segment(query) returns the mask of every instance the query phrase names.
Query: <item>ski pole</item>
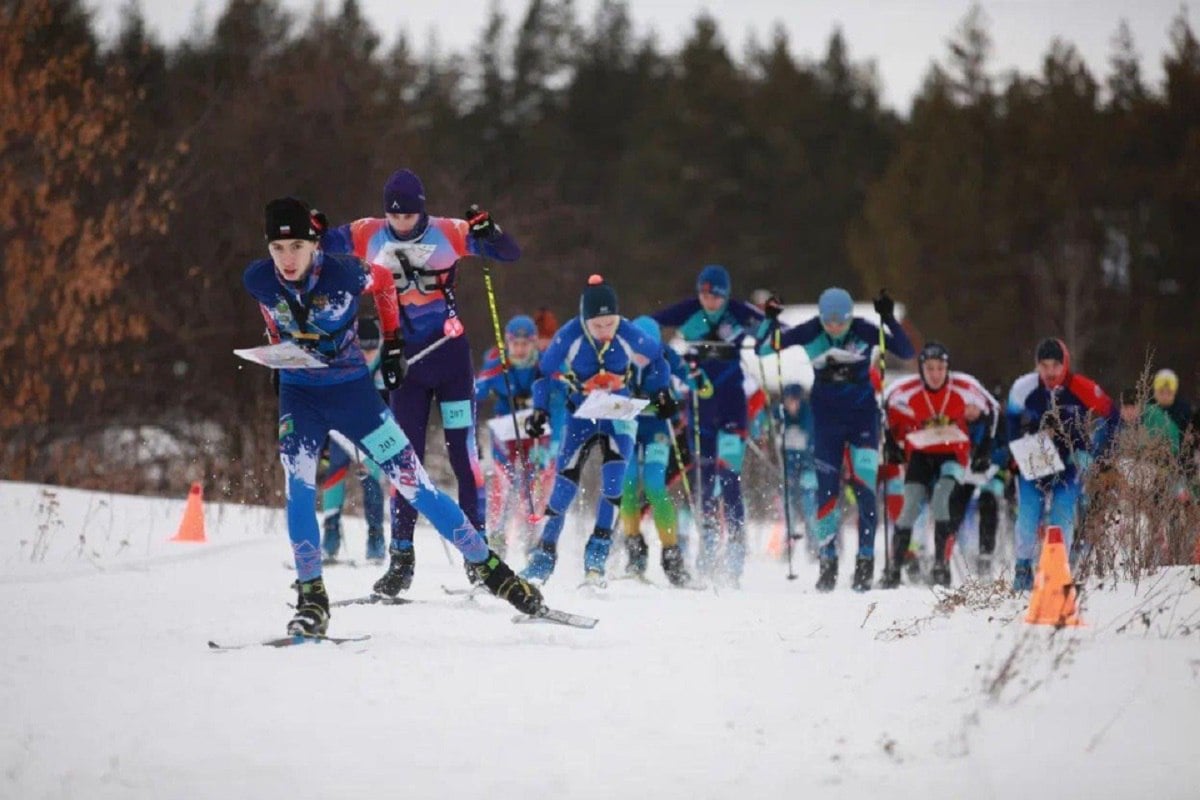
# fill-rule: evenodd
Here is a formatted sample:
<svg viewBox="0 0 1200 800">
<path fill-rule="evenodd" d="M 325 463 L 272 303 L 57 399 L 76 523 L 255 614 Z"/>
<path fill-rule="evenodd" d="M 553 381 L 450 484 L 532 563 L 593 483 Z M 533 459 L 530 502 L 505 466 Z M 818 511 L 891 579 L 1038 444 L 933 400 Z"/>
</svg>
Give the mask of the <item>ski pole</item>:
<svg viewBox="0 0 1200 800">
<path fill-rule="evenodd" d="M 454 337 L 448 336 L 443 336 L 418 352 L 412 358 L 408 359 L 407 363 L 410 367 L 426 357 L 438 348 Z"/>
<path fill-rule="evenodd" d="M 886 374 L 886 343 L 883 320 L 881 316 L 879 326 L 879 342 L 880 398 L 881 432 L 880 443 L 882 448 L 887 428 L 887 415 L 884 391 L 884 382 Z M 892 558 L 890 539 L 890 525 L 887 492 L 887 482 L 882 477 L 882 467 L 879 472 L 881 477 L 877 481 L 877 490 L 881 489 L 885 551 L 885 572 L 890 571 Z M 881 296 L 885 290 L 881 290 Z"/>
<path fill-rule="evenodd" d="M 779 453 L 783 476 L 783 495 L 785 526 L 787 540 L 786 548 L 788 569 L 787 580 L 795 580 L 797 576 L 793 568 L 793 524 L 790 505 L 790 497 L 788 468 L 786 456 L 786 425 L 781 425 L 782 429 L 779 441 Z M 783 395 L 781 345 L 781 334 L 777 326 L 773 333 L 773 345 L 776 353 L 777 381 L 779 385 L 781 409 Z"/>
<path fill-rule="evenodd" d="M 490 272 L 490 262 L 485 259 L 483 267 L 485 286 L 491 318 L 507 394 L 509 401 L 509 411 L 516 439 L 516 448 L 517 474 L 522 486 L 528 512 L 528 522 L 535 523 L 540 519 L 534 508 L 531 488 L 528 481 L 523 479 L 526 470 L 525 455 L 522 445 L 521 429 L 517 421 L 515 399 L 509 370 L 510 366 L 499 319 Z"/>
</svg>

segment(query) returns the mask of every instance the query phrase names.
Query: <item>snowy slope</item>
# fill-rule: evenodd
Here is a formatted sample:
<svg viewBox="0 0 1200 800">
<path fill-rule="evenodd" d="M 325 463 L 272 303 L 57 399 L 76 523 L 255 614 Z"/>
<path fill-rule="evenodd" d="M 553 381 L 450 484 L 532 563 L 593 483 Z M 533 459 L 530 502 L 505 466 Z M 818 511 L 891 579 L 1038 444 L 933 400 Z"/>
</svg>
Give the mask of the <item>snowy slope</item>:
<svg viewBox="0 0 1200 800">
<path fill-rule="evenodd" d="M 830 596 L 813 592 L 814 569 L 802 564 L 800 581 L 786 582 L 781 564 L 751 557 L 741 592 L 684 592 L 618 581 L 601 597 L 579 591 L 581 542 L 565 540 L 559 570 L 545 589 L 553 605 L 602 617 L 594 631 L 509 623 L 511 608 L 488 597 L 475 601 L 446 596 L 439 585 L 466 585 L 429 529 L 419 529 L 416 605 L 336 609 L 331 634 L 372 633 L 366 644 L 209 653 L 205 640 L 243 641 L 282 633 L 292 597 L 282 516 L 273 510 L 208 505 L 209 544 L 171 543 L 184 503 L 95 494 L 0 482 L 0 608 L 0 798 L 463 797 L 581 798 L 978 797 L 1196 798 L 1200 792 L 1200 589 L 1187 569 L 1162 574 L 1152 583 L 1090 593 L 1085 610 L 1088 627 L 1061 631 L 1025 626 L 1017 600 L 937 614 L 935 594 L 915 588 L 855 595 L 843 585 Z M 325 573 L 334 598 L 366 593 L 379 570 L 338 566 Z M 350 528 L 349 547 L 362 548 L 361 529 Z M 1146 610 L 1150 624 L 1123 625 Z"/>
</svg>

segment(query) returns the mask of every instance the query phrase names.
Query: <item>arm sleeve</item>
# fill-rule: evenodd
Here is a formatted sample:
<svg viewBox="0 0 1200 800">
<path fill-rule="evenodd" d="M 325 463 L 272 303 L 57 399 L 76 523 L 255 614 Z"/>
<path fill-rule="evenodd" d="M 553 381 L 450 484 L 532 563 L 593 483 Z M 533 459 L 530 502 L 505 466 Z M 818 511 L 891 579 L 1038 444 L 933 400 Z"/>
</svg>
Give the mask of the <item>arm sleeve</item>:
<svg viewBox="0 0 1200 800">
<path fill-rule="evenodd" d="M 380 265 L 372 265 L 366 266 L 364 262 L 368 275 L 363 291 L 374 295 L 379 316 L 382 333 L 385 338 L 394 338 L 398 333 L 400 325 L 399 306 L 393 276 L 387 268 Z"/>
<path fill-rule="evenodd" d="M 884 339 L 888 352 L 902 359 L 911 359 L 915 353 L 913 346 L 902 327 L 895 319 L 883 321 Z M 855 317 L 852 325 L 858 329 L 860 335 L 866 341 L 877 344 L 879 339 L 879 327 L 872 323 Z"/>
<path fill-rule="evenodd" d="M 478 239 L 472 235 L 467 234 L 467 246 L 470 253 L 499 261 L 512 262 L 520 258 L 521 250 L 514 238 L 508 233 L 502 230 L 500 234 L 491 240 Z"/>
<path fill-rule="evenodd" d="M 781 336 L 780 349 L 796 345 L 805 345 L 813 341 L 821 334 L 822 330 L 819 317 L 813 317 L 805 322 L 784 331 Z"/>
<path fill-rule="evenodd" d="M 660 324 L 670 327 L 678 327 L 684 324 L 699 307 L 698 301 L 693 299 L 686 299 L 648 315 Z"/>
<path fill-rule="evenodd" d="M 540 357 L 538 367 L 540 377 L 533 383 L 531 404 L 535 409 L 547 410 L 551 382 L 558 371 L 566 353 L 567 343 L 563 328 L 557 333 Z"/>
</svg>

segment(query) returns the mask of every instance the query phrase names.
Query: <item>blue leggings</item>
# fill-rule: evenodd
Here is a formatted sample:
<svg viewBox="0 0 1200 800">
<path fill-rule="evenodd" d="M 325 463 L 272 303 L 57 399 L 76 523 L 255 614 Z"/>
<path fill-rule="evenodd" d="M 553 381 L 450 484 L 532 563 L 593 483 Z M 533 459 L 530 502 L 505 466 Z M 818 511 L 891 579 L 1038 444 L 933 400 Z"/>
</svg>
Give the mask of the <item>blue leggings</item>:
<svg viewBox="0 0 1200 800">
<path fill-rule="evenodd" d="M 875 489 L 879 464 L 878 442 L 879 432 L 879 414 L 874 408 L 868 412 L 839 415 L 817 413 L 815 420 L 815 440 L 814 455 L 817 478 L 816 536 L 821 548 L 821 557 L 836 558 L 837 535 L 841 522 L 838 508 L 842 483 L 842 469 L 845 450 L 849 446 L 853 473 L 852 486 L 856 496 L 859 525 L 858 556 L 873 557 L 877 517 Z"/>
<path fill-rule="evenodd" d="M 623 479 L 627 463 L 633 451 L 636 422 L 605 420 L 592 420 L 570 417 L 557 460 L 555 481 L 547 506 L 547 520 L 542 532 L 542 544 L 555 546 L 563 528 L 566 513 L 578 490 L 579 475 L 588 452 L 596 443 L 601 446 L 604 460 L 601 470 L 602 495 L 598 503 L 595 528 L 612 532 L 621 500 Z"/>
<path fill-rule="evenodd" d="M 459 549 L 470 563 L 479 563 L 488 557 L 488 544 L 450 496 L 438 490 L 430 480 L 403 431 L 380 398 L 369 375 L 345 383 L 317 386 L 282 384 L 280 394 L 279 424 L 280 454 L 286 477 L 288 529 L 299 579 L 306 582 L 321 575 L 320 533 L 316 515 L 316 477 L 320 450 L 331 429 L 337 429 L 379 465 L 399 495 L 428 518 L 441 535 Z"/>
<path fill-rule="evenodd" d="M 1050 496 L 1050 507 L 1048 516 L 1045 520 L 1046 524 L 1060 526 L 1068 553 L 1071 548 L 1081 487 L 1079 480 L 1057 481 L 1043 488 L 1039 488 L 1038 484 L 1018 476 L 1018 511 L 1015 527 L 1015 556 L 1017 560 L 1033 560 L 1037 545 L 1037 530 L 1043 521 L 1045 497 Z"/>
<path fill-rule="evenodd" d="M 329 524 L 332 519 L 340 517 L 345 502 L 346 482 L 352 461 L 351 453 L 345 449 L 346 442 L 339 441 L 337 437 L 331 436 L 328 449 L 329 457 L 324 480 L 321 485 L 321 506 L 323 519 Z M 357 473 L 363 495 L 364 514 L 370 531 L 382 530 L 383 520 L 383 494 L 379 481 L 381 473 L 377 465 L 369 459 L 360 460 L 356 451 L 352 458 L 358 465 Z"/>
</svg>

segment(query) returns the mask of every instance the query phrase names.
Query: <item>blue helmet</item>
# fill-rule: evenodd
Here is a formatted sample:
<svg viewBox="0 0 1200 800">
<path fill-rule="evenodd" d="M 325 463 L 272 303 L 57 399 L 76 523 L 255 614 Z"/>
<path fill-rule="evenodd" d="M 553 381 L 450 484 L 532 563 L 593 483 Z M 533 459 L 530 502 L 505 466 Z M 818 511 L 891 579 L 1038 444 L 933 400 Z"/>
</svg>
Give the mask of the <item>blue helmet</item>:
<svg viewBox="0 0 1200 800">
<path fill-rule="evenodd" d="M 526 315 L 518 315 L 511 318 L 505 327 L 505 336 L 511 338 L 536 338 L 537 334 L 537 328 L 532 318 Z"/>
<path fill-rule="evenodd" d="M 731 279 L 727 270 L 721 265 L 712 264 L 704 267 L 698 275 L 696 286 L 697 292 L 704 291 L 728 299 L 731 295 Z"/>
<path fill-rule="evenodd" d="M 654 319 L 648 316 L 641 316 L 633 320 L 632 324 L 654 341 L 661 344 L 662 339 L 660 326 Z"/>
<path fill-rule="evenodd" d="M 838 287 L 831 287 L 822 292 L 818 301 L 819 316 L 823 323 L 849 323 L 853 316 L 853 300 L 847 291 Z"/>
</svg>

